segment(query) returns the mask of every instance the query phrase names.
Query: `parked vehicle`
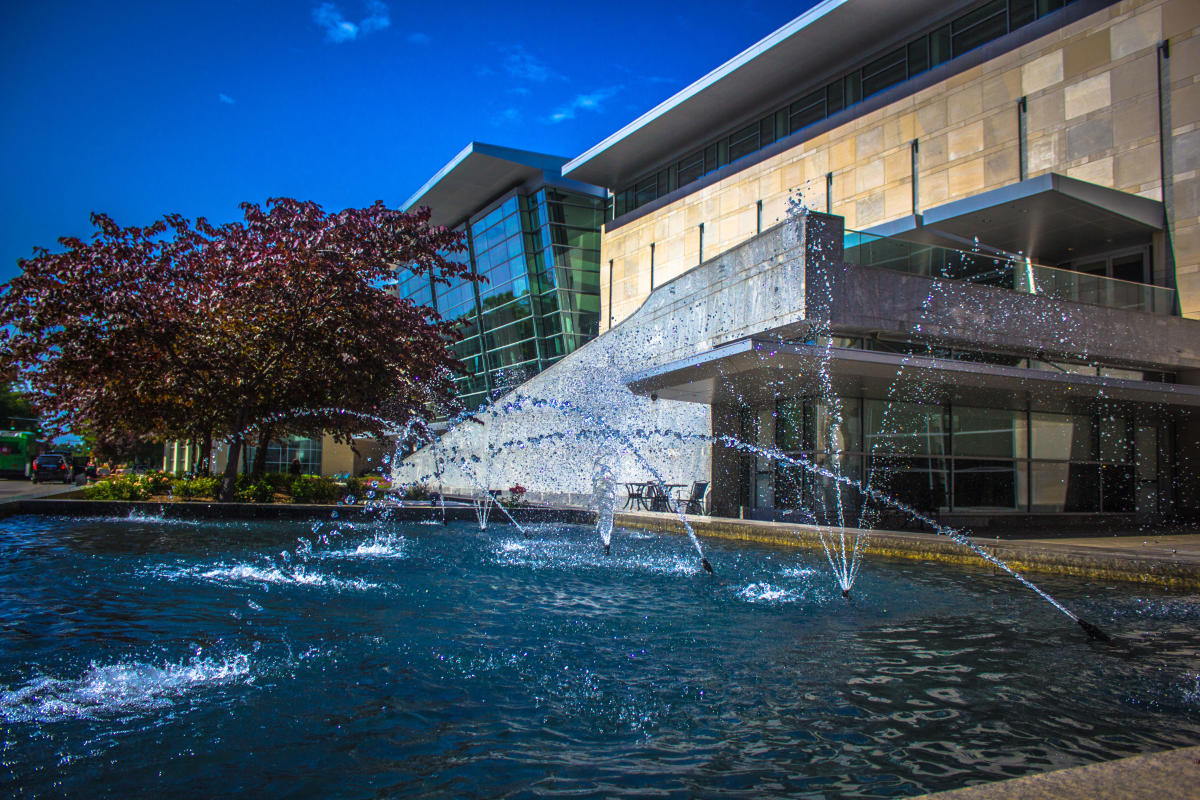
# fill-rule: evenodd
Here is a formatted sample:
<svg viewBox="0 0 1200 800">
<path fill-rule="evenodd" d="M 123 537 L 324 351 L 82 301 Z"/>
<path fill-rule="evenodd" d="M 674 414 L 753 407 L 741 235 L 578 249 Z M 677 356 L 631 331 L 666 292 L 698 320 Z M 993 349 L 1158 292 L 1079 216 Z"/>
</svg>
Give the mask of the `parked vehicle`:
<svg viewBox="0 0 1200 800">
<path fill-rule="evenodd" d="M 48 481 L 58 480 L 64 483 L 70 483 L 73 479 L 73 470 L 72 465 L 66 456 L 59 454 L 44 454 L 38 456 L 33 463 L 32 482 L 37 483 Z"/>
</svg>

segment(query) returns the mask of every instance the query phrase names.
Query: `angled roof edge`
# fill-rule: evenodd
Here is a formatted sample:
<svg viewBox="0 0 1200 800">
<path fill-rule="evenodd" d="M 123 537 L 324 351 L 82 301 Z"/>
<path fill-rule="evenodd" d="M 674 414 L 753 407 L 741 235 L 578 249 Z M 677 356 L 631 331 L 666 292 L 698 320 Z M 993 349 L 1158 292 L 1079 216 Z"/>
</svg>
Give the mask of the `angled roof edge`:
<svg viewBox="0 0 1200 800">
<path fill-rule="evenodd" d="M 480 155 L 511 162 L 516 165 L 527 167 L 533 170 L 547 171 L 556 174 L 561 174 L 562 165 L 568 160 L 563 157 L 489 144 L 471 140 L 464 148 L 439 170 L 402 204 L 401 209 L 407 211 L 418 205 L 421 199 L 426 196 L 473 155 Z"/>
<path fill-rule="evenodd" d="M 819 4 L 740 53 L 651 109 L 580 155 L 572 159 L 563 166 L 563 175 L 568 174 L 586 163 L 600 153 L 652 121 L 664 115 L 732 73 L 765 52 L 840 6 L 849 0 L 825 0 Z"/>
</svg>

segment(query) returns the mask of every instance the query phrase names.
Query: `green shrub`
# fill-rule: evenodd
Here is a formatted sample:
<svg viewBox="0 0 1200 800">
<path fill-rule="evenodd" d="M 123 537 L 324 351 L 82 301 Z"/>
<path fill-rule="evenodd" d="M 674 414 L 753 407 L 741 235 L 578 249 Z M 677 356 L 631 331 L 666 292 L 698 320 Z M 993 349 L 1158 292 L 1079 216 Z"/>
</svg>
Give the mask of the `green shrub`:
<svg viewBox="0 0 1200 800">
<path fill-rule="evenodd" d="M 418 501 L 430 498 L 430 492 L 428 488 L 421 484 L 413 484 L 404 488 L 403 493 L 403 499 L 407 500 Z"/>
<path fill-rule="evenodd" d="M 107 480 L 98 481 L 86 487 L 84 493 L 86 499 L 96 500 L 139 501 L 149 499 L 150 492 L 146 481 L 133 477 L 118 476 Z"/>
<path fill-rule="evenodd" d="M 147 473 L 143 478 L 150 494 L 155 495 L 165 494 L 171 491 L 175 479 L 172 475 L 160 471 Z"/>
<path fill-rule="evenodd" d="M 219 493 L 222 480 L 218 477 L 196 477 L 189 479 L 180 479 L 175 481 L 173 491 L 176 496 L 184 500 L 197 499 L 215 499 Z"/>
<path fill-rule="evenodd" d="M 357 477 L 350 477 L 345 482 L 345 495 L 354 497 L 356 502 L 362 502 L 368 487 L 366 482 L 362 479 Z"/>
<path fill-rule="evenodd" d="M 248 503 L 268 503 L 274 501 L 275 489 L 270 481 L 263 479 L 252 483 L 247 480 L 236 492 L 236 501 Z"/>
<path fill-rule="evenodd" d="M 275 492 L 282 493 L 289 493 L 294 479 L 295 478 L 287 473 L 279 472 L 271 472 L 264 475 L 262 480 L 270 484 Z"/>
<path fill-rule="evenodd" d="M 306 476 L 298 476 L 293 479 L 291 486 L 292 503 L 304 504 L 308 503 L 325 504 L 333 503 L 345 496 L 343 488 L 328 477 Z"/>
</svg>

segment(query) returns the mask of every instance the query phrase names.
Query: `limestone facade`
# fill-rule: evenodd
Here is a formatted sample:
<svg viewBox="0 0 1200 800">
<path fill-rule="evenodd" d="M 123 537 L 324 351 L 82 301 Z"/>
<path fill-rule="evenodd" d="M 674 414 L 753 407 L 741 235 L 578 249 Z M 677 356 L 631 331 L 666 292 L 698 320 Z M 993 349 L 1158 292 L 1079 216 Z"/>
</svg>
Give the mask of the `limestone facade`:
<svg viewBox="0 0 1200 800">
<path fill-rule="evenodd" d="M 1181 315 L 1200 319 L 1200 4 L 1194 0 L 1130 0 L 1112 5 L 1042 37 L 742 169 L 651 212 L 604 230 L 601 257 L 601 331 L 630 316 L 656 287 L 783 220 L 789 196 L 799 191 L 807 206 L 844 217 L 847 229 L 865 229 L 1021 181 L 1020 100 L 1025 97 L 1025 165 L 1027 178 L 1051 172 L 1164 202 L 1170 239 L 1156 238 L 1155 281 L 1178 289 Z M 831 205 L 827 210 L 827 176 L 832 174 Z"/>
</svg>

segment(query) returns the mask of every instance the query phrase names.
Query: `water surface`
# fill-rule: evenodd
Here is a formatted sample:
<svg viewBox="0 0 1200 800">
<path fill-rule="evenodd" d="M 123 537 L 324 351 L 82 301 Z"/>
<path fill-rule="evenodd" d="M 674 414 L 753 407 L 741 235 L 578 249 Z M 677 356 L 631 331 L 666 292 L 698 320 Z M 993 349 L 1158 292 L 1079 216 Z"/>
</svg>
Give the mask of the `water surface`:
<svg viewBox="0 0 1200 800">
<path fill-rule="evenodd" d="M 0 723 L 4 726 L 0 784 L 8 795 L 83 797 L 230 797 L 248 793 L 302 797 L 774 797 L 890 797 L 903 796 L 1200 742 L 1200 600 L 1120 586 L 1043 580 L 1046 589 L 1123 641 L 1117 648 L 1089 643 L 1074 624 L 1010 578 L 913 563 L 867 562 L 849 604 L 841 598 L 818 553 L 707 543 L 717 576 L 704 575 L 686 538 L 617 529 L 607 558 L 593 530 L 567 526 L 533 527 L 527 540 L 509 526 L 351 524 L 207 523 L 18 517 L 0 521 Z"/>
</svg>

